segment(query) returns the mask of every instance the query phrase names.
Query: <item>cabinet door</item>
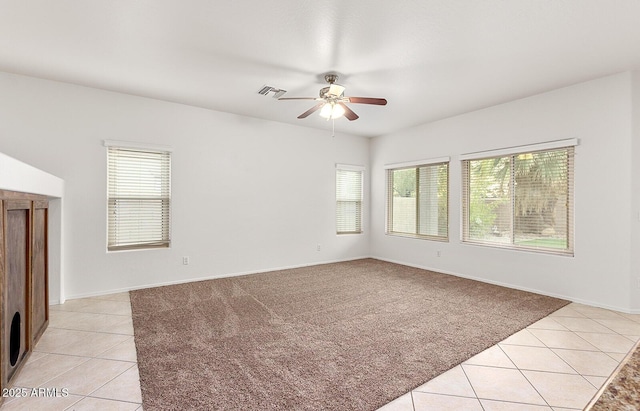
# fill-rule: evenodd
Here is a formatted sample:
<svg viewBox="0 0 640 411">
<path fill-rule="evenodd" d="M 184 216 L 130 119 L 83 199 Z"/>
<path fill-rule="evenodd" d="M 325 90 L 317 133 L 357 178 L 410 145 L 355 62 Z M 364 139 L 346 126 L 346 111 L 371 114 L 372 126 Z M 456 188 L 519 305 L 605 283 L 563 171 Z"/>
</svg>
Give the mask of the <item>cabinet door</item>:
<svg viewBox="0 0 640 411">
<path fill-rule="evenodd" d="M 48 216 L 48 201 L 33 201 L 31 265 L 31 331 L 32 347 L 42 334 L 48 324 L 48 246 L 47 242 Z"/>
<path fill-rule="evenodd" d="M 31 201 L 26 200 L 4 200 L 4 255 L 5 263 L 3 299 L 3 318 L 2 365 L 4 367 L 3 378 L 9 380 L 21 364 L 23 359 L 30 348 L 30 335 L 28 307 L 30 260 Z"/>
</svg>

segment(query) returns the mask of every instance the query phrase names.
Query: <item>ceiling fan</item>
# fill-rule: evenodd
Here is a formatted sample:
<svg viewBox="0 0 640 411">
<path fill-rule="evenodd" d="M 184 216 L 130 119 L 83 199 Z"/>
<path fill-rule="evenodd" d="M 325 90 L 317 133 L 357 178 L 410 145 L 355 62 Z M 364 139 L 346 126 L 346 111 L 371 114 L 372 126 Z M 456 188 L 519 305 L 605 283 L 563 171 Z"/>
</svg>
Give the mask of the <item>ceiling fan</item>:
<svg viewBox="0 0 640 411">
<path fill-rule="evenodd" d="M 339 77 L 335 74 L 326 74 L 324 78 L 330 85 L 321 89 L 318 98 L 310 97 L 301 97 L 279 98 L 279 100 L 315 100 L 319 102 L 316 105 L 300 115 L 296 118 L 302 119 L 307 117 L 315 111 L 320 110 L 320 115 L 328 120 L 338 118 L 344 115 L 349 121 L 354 121 L 360 117 L 344 103 L 381 105 L 387 105 L 387 100 L 383 98 L 355 97 L 344 97 L 344 87 L 335 83 Z"/>
</svg>

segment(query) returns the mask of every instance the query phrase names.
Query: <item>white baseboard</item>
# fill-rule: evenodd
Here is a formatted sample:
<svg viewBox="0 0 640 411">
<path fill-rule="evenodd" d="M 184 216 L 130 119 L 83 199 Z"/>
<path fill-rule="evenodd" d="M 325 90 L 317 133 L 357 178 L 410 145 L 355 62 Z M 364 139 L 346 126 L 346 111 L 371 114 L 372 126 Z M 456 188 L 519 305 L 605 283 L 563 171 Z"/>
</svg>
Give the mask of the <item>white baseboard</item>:
<svg viewBox="0 0 640 411">
<path fill-rule="evenodd" d="M 395 260 L 373 256 L 371 258 L 379 259 L 379 260 L 412 267 L 441 273 L 472 280 L 505 287 L 534 293 L 562 299 L 581 304 L 620 312 L 628 314 L 640 314 L 640 310 L 631 310 L 625 307 L 611 306 L 597 302 L 582 299 L 571 296 L 555 293 L 551 293 L 541 290 L 527 287 L 523 287 L 513 284 L 502 282 L 489 280 L 481 277 L 471 276 L 459 273 L 426 266 L 425 265 L 413 264 Z"/>
<path fill-rule="evenodd" d="M 226 273 L 208 276 L 199 277 L 163 282 L 138 285 L 127 288 L 114 289 L 92 293 L 88 293 L 66 296 L 65 300 L 84 298 L 94 297 L 118 293 L 126 292 L 134 290 L 158 287 L 163 286 L 181 284 L 193 282 L 224 278 L 263 273 L 267 272 L 298 268 L 342 262 L 351 261 L 367 258 L 372 258 L 369 256 L 361 256 L 344 259 L 340 259 L 293 265 L 266 268 L 240 272 Z M 53 305 L 52 301 L 49 305 Z"/>
<path fill-rule="evenodd" d="M 115 289 L 93 293 L 82 294 L 69 296 L 65 299 L 73 299 L 93 297 L 131 291 L 132 290 L 142 289 L 200 281 L 263 273 L 267 272 L 342 262 L 351 261 L 368 258 L 372 258 L 388 262 L 437 272 L 458 277 L 519 290 L 548 296 L 563 299 L 577 303 L 586 305 L 620 312 L 628 314 L 640 314 L 640 309 L 631 310 L 624 307 L 612 306 L 593 301 L 577 298 L 571 296 L 555 293 L 551 293 L 541 290 L 498 281 L 494 281 L 479 277 L 466 275 L 464 274 L 418 264 L 414 264 L 396 260 L 375 256 L 362 256 L 344 259 L 340 259 L 293 265 L 266 268 L 247 271 L 228 273 L 164 282 L 139 285 L 128 288 Z M 58 304 L 58 301 L 50 301 L 50 305 Z"/>
</svg>

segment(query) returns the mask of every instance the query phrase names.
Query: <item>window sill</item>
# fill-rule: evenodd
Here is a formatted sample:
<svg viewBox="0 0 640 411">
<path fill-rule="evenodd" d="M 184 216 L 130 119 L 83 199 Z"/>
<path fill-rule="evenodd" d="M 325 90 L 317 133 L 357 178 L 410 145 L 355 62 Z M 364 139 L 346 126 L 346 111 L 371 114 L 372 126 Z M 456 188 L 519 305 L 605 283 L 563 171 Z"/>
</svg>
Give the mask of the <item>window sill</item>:
<svg viewBox="0 0 640 411">
<path fill-rule="evenodd" d="M 386 232 L 385 234 L 389 236 L 409 238 L 411 238 L 423 240 L 427 240 L 443 242 L 449 242 L 449 237 L 430 236 L 415 234 L 408 233 L 390 232 Z"/>
<path fill-rule="evenodd" d="M 542 254 L 566 257 L 574 257 L 574 250 L 569 250 L 552 249 L 516 246 L 508 244 L 503 245 L 499 244 L 487 243 L 465 240 L 462 240 L 460 243 L 464 245 L 477 246 L 481 247 L 485 247 L 497 249 L 510 250 L 522 252 L 528 252 L 538 254 Z"/>
</svg>

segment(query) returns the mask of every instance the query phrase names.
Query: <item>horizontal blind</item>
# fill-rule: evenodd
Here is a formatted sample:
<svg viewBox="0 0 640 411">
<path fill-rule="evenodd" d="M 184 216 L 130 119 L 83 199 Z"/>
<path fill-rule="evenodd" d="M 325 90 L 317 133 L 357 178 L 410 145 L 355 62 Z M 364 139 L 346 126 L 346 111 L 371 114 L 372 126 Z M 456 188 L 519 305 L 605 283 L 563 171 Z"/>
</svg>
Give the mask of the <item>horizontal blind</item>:
<svg viewBox="0 0 640 411">
<path fill-rule="evenodd" d="M 518 153 L 494 157 L 463 160 L 463 241 L 504 247 L 537 250 L 554 253 L 573 254 L 573 192 L 574 146 L 561 148 Z"/>
<path fill-rule="evenodd" d="M 394 168 L 387 168 L 387 234 L 409 235 L 440 240 L 448 240 L 448 162 L 436 164 L 422 165 L 414 167 Z"/>
<path fill-rule="evenodd" d="M 358 233 L 362 233 L 362 209 L 363 187 L 363 173 L 361 170 L 347 169 L 336 169 L 336 230 L 338 234 Z"/>
<path fill-rule="evenodd" d="M 171 158 L 169 152 L 143 150 L 109 146 L 108 151 L 108 250 L 160 247 L 168 247 L 170 242 L 170 186 Z"/>
</svg>

